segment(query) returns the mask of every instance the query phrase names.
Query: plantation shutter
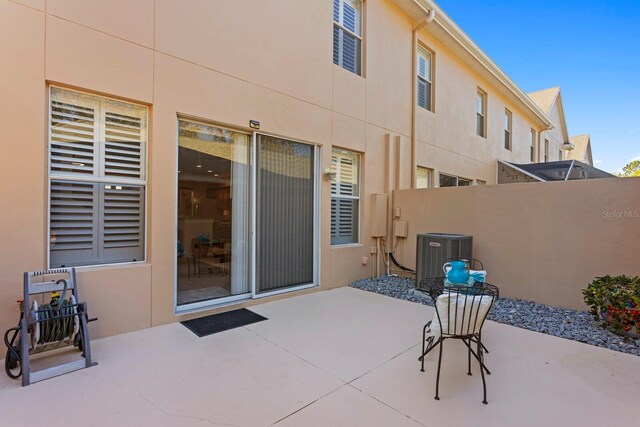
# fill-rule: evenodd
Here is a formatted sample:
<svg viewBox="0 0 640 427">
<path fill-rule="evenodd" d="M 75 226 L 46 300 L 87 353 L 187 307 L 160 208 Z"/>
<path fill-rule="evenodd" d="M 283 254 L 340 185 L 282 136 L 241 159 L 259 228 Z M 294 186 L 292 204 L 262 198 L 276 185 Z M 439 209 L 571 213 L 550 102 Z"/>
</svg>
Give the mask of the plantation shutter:
<svg viewBox="0 0 640 427">
<path fill-rule="evenodd" d="M 50 94 L 49 168 L 50 184 L 50 267 L 101 264 L 144 260 L 145 157 L 147 128 L 147 111 L 145 107 L 109 99 L 52 87 Z"/>
<path fill-rule="evenodd" d="M 103 140 L 104 176 L 109 177 L 131 179 L 144 179 L 144 144 L 146 125 L 143 115 L 147 112 L 117 101 L 109 101 L 105 106 L 103 113 L 104 133 Z"/>
<path fill-rule="evenodd" d="M 346 152 L 343 150 L 334 150 L 332 154 L 332 172 L 336 177 L 332 184 L 331 215 L 331 243 L 335 245 L 340 244 L 344 244 L 357 243 L 358 239 L 359 192 L 358 183 L 359 174 L 358 167 L 358 154 Z"/>
<path fill-rule="evenodd" d="M 56 181 L 51 181 L 50 200 L 50 264 L 52 268 L 73 265 L 84 265 L 91 264 L 98 256 L 97 238 L 98 232 L 98 200 L 96 188 L 98 184 L 85 182 Z"/>
<path fill-rule="evenodd" d="M 66 91 L 56 88 L 52 88 L 50 111 L 50 175 L 93 176 L 98 174 L 98 168 L 96 162 L 98 156 L 97 152 L 99 131 L 98 101 L 82 94 Z"/>
<path fill-rule="evenodd" d="M 144 259 L 144 187 L 138 186 L 102 185 L 101 190 L 101 207 L 102 215 L 100 227 L 100 253 L 101 259 L 111 262 L 123 262 L 140 261 Z"/>
<path fill-rule="evenodd" d="M 333 5 L 333 18 L 334 22 L 333 37 L 333 62 L 338 65 L 356 74 L 361 75 L 361 23 L 362 5 L 360 0 L 334 0 Z"/>
</svg>

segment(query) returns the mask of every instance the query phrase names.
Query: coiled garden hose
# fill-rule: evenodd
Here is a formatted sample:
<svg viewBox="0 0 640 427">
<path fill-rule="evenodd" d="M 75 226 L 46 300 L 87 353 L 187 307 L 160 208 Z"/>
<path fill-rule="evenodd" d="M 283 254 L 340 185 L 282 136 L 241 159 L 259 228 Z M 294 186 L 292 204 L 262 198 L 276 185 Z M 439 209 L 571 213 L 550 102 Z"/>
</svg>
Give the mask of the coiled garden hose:
<svg viewBox="0 0 640 427">
<path fill-rule="evenodd" d="M 73 314 L 74 304 L 73 298 L 65 299 L 67 288 L 67 283 L 63 278 L 56 282 L 59 283 L 64 282 L 63 295 L 53 294 L 50 303 L 39 306 L 37 311 L 38 319 L 40 326 L 40 335 L 38 341 L 39 345 L 61 341 L 71 337 L 74 331 L 74 318 Z"/>
<path fill-rule="evenodd" d="M 14 345 L 17 336 L 20 330 L 20 324 L 23 318 L 22 303 L 21 305 L 21 314 L 18 326 L 7 330 L 4 335 L 4 342 L 7 347 L 7 351 L 5 359 L 5 370 L 8 376 L 13 379 L 19 378 L 22 374 L 22 369 L 20 361 L 21 359 L 18 350 Z M 19 371 L 16 373 L 12 372 L 19 366 Z M 9 338 L 10 333 L 13 332 L 13 336 Z"/>
<path fill-rule="evenodd" d="M 75 320 L 79 310 L 75 300 L 72 295 L 69 299 L 65 299 L 67 291 L 67 280 L 61 279 L 55 283 L 63 283 L 64 287 L 61 295 L 54 293 L 49 303 L 40 305 L 35 312 L 37 319 L 37 324 L 41 330 L 36 344 L 41 345 L 58 342 L 69 339 L 74 336 L 75 328 Z M 7 353 L 5 359 L 5 370 L 8 376 L 13 379 L 19 378 L 22 374 L 21 357 L 19 350 L 15 344 L 16 339 L 21 329 L 20 325 L 25 314 L 24 302 L 20 302 L 20 319 L 18 326 L 8 329 L 4 335 L 4 342 L 7 347 Z M 30 334 L 34 333 L 36 324 L 30 330 Z M 17 373 L 13 372 L 19 365 L 19 370 Z M 21 337 L 21 339 L 29 339 L 26 337 Z"/>
</svg>

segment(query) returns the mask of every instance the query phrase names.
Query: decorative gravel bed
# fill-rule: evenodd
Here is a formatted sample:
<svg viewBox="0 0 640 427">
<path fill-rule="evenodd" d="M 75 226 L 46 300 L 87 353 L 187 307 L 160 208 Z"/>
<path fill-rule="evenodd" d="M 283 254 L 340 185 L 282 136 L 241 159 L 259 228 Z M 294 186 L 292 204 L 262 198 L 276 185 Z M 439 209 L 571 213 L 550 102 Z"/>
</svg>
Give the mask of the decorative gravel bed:
<svg viewBox="0 0 640 427">
<path fill-rule="evenodd" d="M 579 311 L 549 306 L 529 301 L 501 297 L 494 305 L 489 315 L 488 319 L 501 323 L 576 341 L 635 355 L 640 356 L 640 340 L 626 340 L 620 336 L 598 327 L 590 314 L 586 311 Z M 425 294 L 415 290 L 414 279 L 381 276 L 374 279 L 365 279 L 354 282 L 350 286 L 355 288 L 426 305 L 433 306 L 432 299 Z"/>
</svg>

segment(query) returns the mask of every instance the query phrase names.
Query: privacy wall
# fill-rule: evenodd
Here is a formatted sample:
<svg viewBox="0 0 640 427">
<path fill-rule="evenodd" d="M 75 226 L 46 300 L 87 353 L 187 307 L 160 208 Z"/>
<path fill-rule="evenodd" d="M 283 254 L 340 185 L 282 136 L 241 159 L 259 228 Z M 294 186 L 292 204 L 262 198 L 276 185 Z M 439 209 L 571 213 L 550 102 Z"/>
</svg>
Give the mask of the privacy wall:
<svg viewBox="0 0 640 427">
<path fill-rule="evenodd" d="M 488 271 L 488 281 L 500 287 L 501 295 L 529 300 L 552 305 L 577 309 L 586 309 L 580 292 L 595 276 L 624 274 L 640 276 L 640 179 L 602 179 L 595 180 L 553 183 L 535 183 L 415 190 L 399 190 L 394 192 L 394 207 L 401 210 L 400 220 L 409 222 L 409 237 L 398 243 L 398 253 L 405 266 L 415 267 L 416 234 L 434 232 L 468 234 L 474 236 L 473 255 L 482 261 Z"/>
</svg>

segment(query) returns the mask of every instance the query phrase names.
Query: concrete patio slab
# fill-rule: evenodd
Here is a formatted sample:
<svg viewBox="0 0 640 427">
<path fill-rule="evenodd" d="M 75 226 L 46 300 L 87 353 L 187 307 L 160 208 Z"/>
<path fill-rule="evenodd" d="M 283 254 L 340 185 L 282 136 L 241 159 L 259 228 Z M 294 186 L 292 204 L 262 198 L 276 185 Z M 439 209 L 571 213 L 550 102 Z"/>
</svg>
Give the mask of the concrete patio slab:
<svg viewBox="0 0 640 427">
<path fill-rule="evenodd" d="M 440 401 L 434 400 L 438 353 L 436 349 L 427 356 L 424 373 L 420 372 L 418 358 L 422 349 L 418 346 L 353 382 L 353 386 L 426 425 L 457 426 L 583 426 L 632 424 L 635 416 L 631 396 L 640 396 L 640 358 L 630 355 L 488 321 L 483 331 L 483 339 L 490 352 L 484 359 L 492 374 L 486 376 L 489 405 L 482 405 L 482 383 L 478 364 L 472 359 L 472 376 L 467 376 L 467 353 L 464 344 L 456 340 L 445 340 L 440 386 Z"/>
<path fill-rule="evenodd" d="M 420 424 L 381 402 L 374 399 L 349 385 L 346 385 L 295 413 L 276 425 L 287 426 L 323 427 L 330 426 L 337 427 L 372 426 L 416 427 Z"/>
<path fill-rule="evenodd" d="M 270 322 L 261 322 L 246 327 L 252 331 L 344 381 L 350 381 L 381 365 L 400 352 L 416 345 L 416 328 L 408 326 L 421 322 L 425 323 L 430 311 L 423 306 L 389 298 L 351 288 L 340 288 L 325 292 L 317 293 L 304 298 L 297 298 L 295 304 L 291 304 L 287 299 L 251 308 L 256 312 L 270 319 Z"/>
<path fill-rule="evenodd" d="M 466 374 L 466 351 L 460 342 L 445 343 L 440 402 L 434 400 L 436 354 L 428 356 L 426 373 L 420 373 L 418 360 L 421 327 L 434 311 L 428 307 L 346 287 L 259 305 L 251 308 L 270 320 L 199 339 L 178 323 L 94 341 L 93 352 L 100 365 L 22 388 L 19 383 L 0 376 L 0 426 L 31 426 L 46 412 L 49 427 L 68 426 L 70 415 L 76 425 L 97 426 L 311 425 L 386 426 L 437 425 L 552 426 L 634 425 L 640 380 L 640 358 L 490 322 L 483 336 L 491 352 L 486 361 L 493 374 L 487 378 L 489 405 L 481 404 L 482 385 L 476 365 L 470 378 Z"/>
</svg>

